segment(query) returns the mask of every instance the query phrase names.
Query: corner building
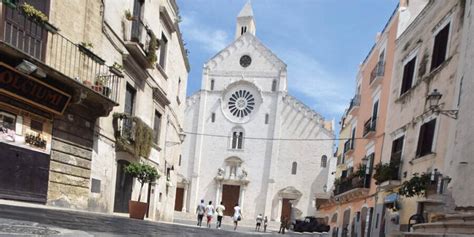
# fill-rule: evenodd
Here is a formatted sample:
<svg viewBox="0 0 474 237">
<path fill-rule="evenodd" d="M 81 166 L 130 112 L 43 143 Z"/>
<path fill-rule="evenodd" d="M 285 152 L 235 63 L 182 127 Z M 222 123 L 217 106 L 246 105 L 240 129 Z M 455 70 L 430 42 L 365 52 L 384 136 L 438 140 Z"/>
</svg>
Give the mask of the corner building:
<svg viewBox="0 0 474 237">
<path fill-rule="evenodd" d="M 251 220 L 260 213 L 266 215 L 270 220 L 279 221 L 281 217 L 290 217 L 292 205 L 296 219 L 309 215 L 317 215 L 315 205 L 316 194 L 322 193 L 328 174 L 328 157 L 332 156 L 333 139 L 332 122 L 327 122 L 318 114 L 289 94 L 286 64 L 260 42 L 255 35 L 256 27 L 251 6 L 248 2 L 241 11 L 237 19 L 236 36 L 234 41 L 212 58 L 204 65 L 201 90 L 188 98 L 185 114 L 185 129 L 187 136 L 184 142 L 182 173 L 183 180 L 178 181 L 178 193 L 183 193 L 182 198 L 175 201 L 183 206 L 181 210 L 193 213 L 201 199 L 215 203 L 223 201 L 226 208 L 225 215 L 232 215 L 234 204 L 239 203 L 246 219 Z"/>
</svg>

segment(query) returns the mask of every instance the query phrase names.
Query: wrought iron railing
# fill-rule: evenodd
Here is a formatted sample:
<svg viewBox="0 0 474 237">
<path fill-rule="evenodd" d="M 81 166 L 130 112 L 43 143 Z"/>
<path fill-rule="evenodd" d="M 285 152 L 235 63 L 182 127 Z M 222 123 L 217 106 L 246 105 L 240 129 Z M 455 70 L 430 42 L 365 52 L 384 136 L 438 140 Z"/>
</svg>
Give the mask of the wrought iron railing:
<svg viewBox="0 0 474 237">
<path fill-rule="evenodd" d="M 385 62 L 383 61 L 379 61 L 374 68 L 371 73 L 370 79 L 370 83 L 371 85 L 373 81 L 379 77 L 380 77 L 384 76 L 385 68 Z"/>
<path fill-rule="evenodd" d="M 376 118 L 373 119 L 372 117 L 366 121 L 364 125 L 364 129 L 363 136 L 365 136 L 371 132 L 376 131 L 376 122 L 377 122 Z"/>
<path fill-rule="evenodd" d="M 351 100 L 350 105 L 348 111 L 350 111 L 354 108 L 359 106 L 360 104 L 360 94 L 356 94 Z"/>
<path fill-rule="evenodd" d="M 365 186 L 366 186 L 363 178 L 358 177 L 354 177 L 352 178 L 347 178 L 336 185 L 334 191 L 334 195 L 338 195 L 347 192 L 356 188 L 365 188 Z"/>
<path fill-rule="evenodd" d="M 344 144 L 344 153 L 346 153 L 353 149 L 353 145 L 351 144 L 353 144 L 352 139 L 347 140 Z"/>
<path fill-rule="evenodd" d="M 87 47 L 78 43 L 73 42 L 59 33 L 49 30 L 46 24 L 37 22 L 27 17 L 19 9 L 4 6 L 4 15 L 1 20 L 3 32 L 0 32 L 0 41 L 7 44 L 45 64 L 63 75 L 68 77 L 72 80 L 82 83 L 103 96 L 108 98 L 116 102 L 118 98 L 119 81 L 120 77 L 110 72 L 110 68 L 105 63 L 105 61 L 95 54 Z"/>
</svg>

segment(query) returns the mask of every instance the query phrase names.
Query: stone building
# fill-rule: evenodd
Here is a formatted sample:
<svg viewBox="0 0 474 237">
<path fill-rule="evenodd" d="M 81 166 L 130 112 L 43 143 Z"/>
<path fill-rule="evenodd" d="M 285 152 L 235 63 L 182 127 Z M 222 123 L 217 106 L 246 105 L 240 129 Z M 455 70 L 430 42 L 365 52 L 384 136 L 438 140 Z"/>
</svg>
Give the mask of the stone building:
<svg viewBox="0 0 474 237">
<path fill-rule="evenodd" d="M 2 146 L 14 147 L 15 154 L 1 162 L 22 167 L 18 172 L 13 169 L 2 170 L 0 193 L 1 198 L 35 201 L 55 206 L 110 213 L 128 211 L 128 200 L 138 198 L 138 186 L 136 182 L 123 173 L 123 166 L 131 162 L 145 162 L 157 167 L 162 177 L 154 184 L 145 188 L 142 195 L 150 205 L 148 218 L 172 220 L 176 177 L 173 171 L 179 162 L 185 92 L 189 67 L 178 24 L 179 13 L 175 1 L 114 0 L 94 1 L 22 1 L 4 1 L 0 4 L 2 12 L 1 38 L 3 61 L 9 74 L 22 79 L 49 88 L 52 94 L 39 104 L 13 87 L 2 91 L 1 98 L 6 100 L 1 107 L 3 123 Z M 44 13 L 48 20 L 38 14 L 25 18 L 25 12 L 31 9 L 25 2 Z M 17 164 L 11 161 L 16 156 L 25 157 Z M 143 131 L 153 135 L 143 139 Z M 137 144 L 145 144 L 145 148 L 135 149 Z M 18 179 L 18 175 L 33 180 Z M 18 154 L 18 146 L 25 150 Z"/>
<path fill-rule="evenodd" d="M 338 162 L 336 173 L 336 180 L 332 191 L 333 195 L 327 202 L 320 206 L 320 211 L 326 215 L 332 228 L 330 233 L 334 236 L 369 236 L 377 232 L 379 225 L 373 225 L 384 220 L 378 212 L 380 199 L 378 193 L 386 187 L 374 180 L 375 166 L 382 162 L 383 143 L 385 134 L 384 130 L 387 118 L 387 113 L 395 45 L 398 24 L 398 7 L 386 24 L 382 32 L 377 34 L 375 43 L 371 50 L 360 66 L 355 88 L 355 94 L 348 108 L 341 121 L 341 131 L 339 137 L 348 139 L 340 142 L 337 154 Z"/>
<path fill-rule="evenodd" d="M 196 206 L 201 199 L 217 203 L 222 201 L 226 207 L 225 215 L 232 215 L 234 204 L 239 203 L 245 216 L 251 221 L 259 212 L 278 222 L 281 217 L 291 217 L 291 209 L 297 218 L 317 214 L 315 210 L 315 194 L 322 193 L 327 179 L 327 169 L 328 157 L 332 156 L 333 138 L 332 123 L 326 121 L 318 114 L 288 94 L 287 66 L 255 36 L 256 26 L 251 6 L 248 2 L 238 15 L 235 40 L 206 63 L 203 68 L 201 90 L 186 99 L 185 128 L 187 135 L 184 143 L 182 171 L 183 180 L 177 184 L 183 195 L 178 198 L 176 203 L 183 203 L 180 210 L 194 213 Z"/>
<path fill-rule="evenodd" d="M 440 212 L 451 207 L 453 203 L 450 197 L 446 193 L 447 180 L 446 167 L 447 151 L 449 143 L 449 131 L 455 120 L 433 110 L 428 96 L 437 91 L 443 95 L 440 101 L 441 109 L 451 109 L 457 107 L 456 81 L 464 14 L 463 1 L 450 1 L 446 2 L 432 1 L 409 1 L 402 11 L 412 11 L 412 7 L 417 8 L 418 15 L 414 17 L 413 14 L 400 14 L 400 22 L 405 21 L 404 17 L 410 17 L 412 22 L 400 31 L 397 40 L 393 77 L 391 85 L 387 125 L 385 129 L 387 136 L 385 140 L 383 157 L 387 160 L 393 157 L 401 157 L 401 182 L 410 180 L 416 175 L 423 176 L 430 180 L 425 197 L 400 198 L 396 203 L 391 224 L 386 226 L 385 232 L 396 234 L 399 231 L 408 231 L 415 218 L 429 221 Z M 398 190 L 401 186 L 395 185 L 393 189 Z"/>
</svg>

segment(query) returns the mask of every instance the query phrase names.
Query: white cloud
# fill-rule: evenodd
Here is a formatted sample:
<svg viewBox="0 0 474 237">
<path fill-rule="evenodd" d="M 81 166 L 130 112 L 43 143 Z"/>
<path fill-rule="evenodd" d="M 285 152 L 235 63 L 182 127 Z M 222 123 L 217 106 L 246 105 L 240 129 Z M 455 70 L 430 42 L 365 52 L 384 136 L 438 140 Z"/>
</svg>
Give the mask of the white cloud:
<svg viewBox="0 0 474 237">
<path fill-rule="evenodd" d="M 306 101 L 307 104 L 312 106 L 316 111 L 332 117 L 327 118 L 335 117 L 338 119 L 340 118 L 336 116 L 341 116 L 348 104 L 350 97 L 351 99 L 353 84 L 351 83 L 347 83 L 347 80 L 343 78 L 339 78 L 325 70 L 325 68 L 314 58 L 299 51 L 292 51 L 284 50 L 281 54 L 282 59 L 288 64 L 288 82 L 290 89 L 299 93 L 300 93 L 312 101 Z"/>
<path fill-rule="evenodd" d="M 184 35 L 184 39 L 190 42 L 194 42 L 200 47 L 206 51 L 210 53 L 216 53 L 223 49 L 229 43 L 229 39 L 228 35 L 225 31 L 221 30 L 216 30 L 211 28 L 205 24 L 197 21 L 196 18 L 189 15 L 184 15 L 182 18 L 181 28 Z"/>
</svg>

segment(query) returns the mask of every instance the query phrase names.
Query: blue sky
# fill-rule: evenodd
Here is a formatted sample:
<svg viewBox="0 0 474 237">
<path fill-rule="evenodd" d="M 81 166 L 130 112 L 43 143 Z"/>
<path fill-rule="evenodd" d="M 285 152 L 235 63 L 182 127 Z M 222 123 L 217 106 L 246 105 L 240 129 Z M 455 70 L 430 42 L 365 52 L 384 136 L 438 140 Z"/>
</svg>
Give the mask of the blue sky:
<svg viewBox="0 0 474 237">
<path fill-rule="evenodd" d="M 363 61 L 374 43 L 376 33 L 381 31 L 395 8 L 399 0 L 251 0 L 257 27 L 257 37 L 279 57 L 287 63 L 289 93 L 302 101 L 327 119 L 334 119 L 338 122 L 355 91 L 355 77 L 357 73 L 359 64 Z M 182 18 L 181 27 L 186 45 L 190 52 L 189 57 L 191 68 L 189 77 L 187 94 L 190 95 L 200 89 L 202 71 L 202 67 L 207 60 L 233 41 L 236 17 L 247 0 L 177 0 Z"/>
</svg>

